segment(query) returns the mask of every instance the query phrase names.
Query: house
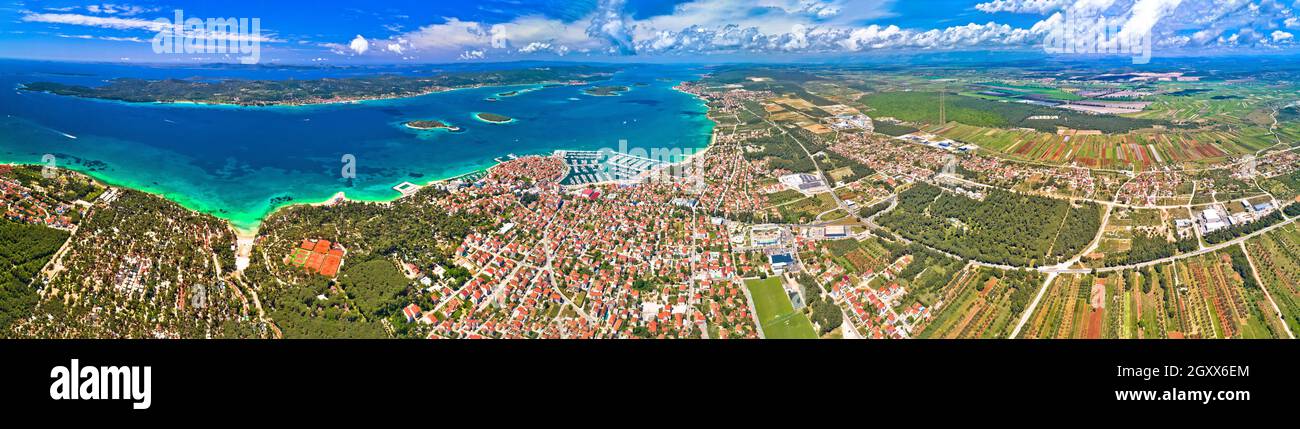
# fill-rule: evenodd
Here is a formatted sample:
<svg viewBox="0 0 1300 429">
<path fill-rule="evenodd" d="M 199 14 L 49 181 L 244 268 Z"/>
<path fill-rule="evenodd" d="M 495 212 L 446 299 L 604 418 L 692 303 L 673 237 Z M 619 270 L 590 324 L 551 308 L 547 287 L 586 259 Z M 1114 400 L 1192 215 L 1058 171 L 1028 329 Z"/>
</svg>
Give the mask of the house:
<svg viewBox="0 0 1300 429">
<path fill-rule="evenodd" d="M 403 309 L 403 313 L 408 323 L 412 322 L 421 317 L 421 308 L 416 304 L 410 304 Z"/>
</svg>

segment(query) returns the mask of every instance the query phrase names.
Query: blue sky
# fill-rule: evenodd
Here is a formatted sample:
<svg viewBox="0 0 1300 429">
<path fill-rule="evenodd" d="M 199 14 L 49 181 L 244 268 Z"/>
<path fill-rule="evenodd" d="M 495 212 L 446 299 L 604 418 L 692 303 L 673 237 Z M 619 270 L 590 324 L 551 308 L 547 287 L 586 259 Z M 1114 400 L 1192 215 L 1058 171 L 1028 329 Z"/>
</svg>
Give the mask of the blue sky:
<svg viewBox="0 0 1300 429">
<path fill-rule="evenodd" d="M 157 53 L 154 36 L 169 32 L 177 9 L 187 18 L 258 18 L 259 33 L 232 36 L 200 31 L 187 34 L 193 39 L 236 40 L 257 44 L 261 62 L 346 64 L 374 63 L 484 61 L 543 59 L 665 61 L 718 58 L 757 59 L 815 56 L 844 57 L 885 53 L 957 50 L 1041 50 L 1045 36 L 1066 27 L 1071 18 L 1106 18 L 1125 34 L 1151 37 L 1154 54 L 1287 52 L 1295 49 L 1300 0 L 478 0 L 352 2 L 131 0 L 108 3 L 71 0 L 0 0 L 0 57 L 100 61 L 161 62 L 232 62 L 236 56 L 215 52 Z"/>
</svg>

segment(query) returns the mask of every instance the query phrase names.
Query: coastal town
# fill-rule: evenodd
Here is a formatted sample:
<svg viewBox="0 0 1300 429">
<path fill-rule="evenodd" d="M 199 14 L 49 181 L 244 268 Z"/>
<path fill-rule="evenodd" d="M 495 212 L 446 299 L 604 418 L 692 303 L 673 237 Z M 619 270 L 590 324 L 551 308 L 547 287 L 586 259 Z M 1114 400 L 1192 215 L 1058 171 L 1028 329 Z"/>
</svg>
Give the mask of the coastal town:
<svg viewBox="0 0 1300 429">
<path fill-rule="evenodd" d="M 323 204 L 287 206 L 270 215 L 256 231 L 239 231 L 215 216 L 190 211 L 156 195 L 105 185 L 73 171 L 4 166 L 0 171 L 5 222 L 48 229 L 69 238 L 32 256 L 20 289 L 6 291 L 6 302 L 28 306 L 5 326 L 5 337 L 242 338 L 357 337 L 451 339 L 499 338 L 815 339 L 1000 338 L 1293 338 L 1300 325 L 1296 216 L 1300 216 L 1300 155 L 1281 140 L 1291 129 L 1275 129 L 1276 142 L 1246 153 L 1210 155 L 1227 144 L 1158 156 L 1198 162 L 1156 162 L 1155 144 L 1121 146 L 1122 158 L 1060 156 L 1062 149 L 1024 151 L 980 138 L 1002 130 L 979 131 L 956 107 L 946 109 L 957 118 L 912 117 L 891 98 L 915 95 L 879 88 L 867 94 L 845 83 L 862 76 L 805 82 L 783 81 L 795 71 L 762 67 L 719 69 L 675 88 L 705 102 L 714 129 L 707 149 L 680 159 L 653 159 L 626 153 L 559 151 L 551 155 L 504 156 L 486 171 L 421 185 L 407 182 L 393 188 L 402 196 L 389 202 L 350 201 L 342 194 Z M 1026 129 L 1022 140 L 1061 146 L 1109 133 L 1047 133 Z M 1012 90 L 980 81 L 986 96 L 1017 97 Z M 1074 112 L 1117 108 L 1074 101 Z M 437 120 L 411 122 L 425 129 L 452 127 Z M 1120 127 L 1092 117 L 1099 127 Z"/>
</svg>

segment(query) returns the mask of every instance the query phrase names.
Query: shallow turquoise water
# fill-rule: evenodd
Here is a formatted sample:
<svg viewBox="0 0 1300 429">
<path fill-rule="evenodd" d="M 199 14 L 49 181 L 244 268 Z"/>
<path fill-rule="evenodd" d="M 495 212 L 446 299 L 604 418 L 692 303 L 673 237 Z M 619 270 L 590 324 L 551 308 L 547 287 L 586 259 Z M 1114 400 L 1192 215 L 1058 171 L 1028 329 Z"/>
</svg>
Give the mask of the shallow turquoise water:
<svg viewBox="0 0 1300 429">
<path fill-rule="evenodd" d="M 55 154 L 58 166 L 86 172 L 107 182 L 160 194 L 192 209 L 211 213 L 245 229 L 253 228 L 278 205 L 323 201 L 341 190 L 351 199 L 388 200 L 400 195 L 390 188 L 402 182 L 422 183 L 480 170 L 504 155 L 546 154 L 558 149 L 618 148 L 621 138 L 631 147 L 692 149 L 706 146 L 713 124 L 705 116 L 706 109 L 698 99 L 670 88 L 681 81 L 692 79 L 699 71 L 680 66 L 627 66 L 606 84 L 630 85 L 633 90 L 616 97 L 593 97 L 581 93 L 582 86 L 541 88 L 491 102 L 484 100 L 503 92 L 532 86 L 465 89 L 404 99 L 301 107 L 238 107 L 123 103 L 16 91 L 20 82 L 51 81 L 95 85 L 113 77 L 176 78 L 214 78 L 231 77 L 272 79 L 374 74 L 375 70 L 230 69 L 146 67 L 15 61 L 0 62 L 0 162 L 39 163 L 43 154 Z M 412 119 L 438 119 L 463 128 L 463 132 L 409 130 L 401 124 Z M 517 119 L 511 124 L 491 124 L 472 117 L 475 112 L 500 113 Z M 355 156 L 356 179 L 342 178 L 343 156 Z M 384 70 L 417 75 L 425 70 Z"/>
</svg>

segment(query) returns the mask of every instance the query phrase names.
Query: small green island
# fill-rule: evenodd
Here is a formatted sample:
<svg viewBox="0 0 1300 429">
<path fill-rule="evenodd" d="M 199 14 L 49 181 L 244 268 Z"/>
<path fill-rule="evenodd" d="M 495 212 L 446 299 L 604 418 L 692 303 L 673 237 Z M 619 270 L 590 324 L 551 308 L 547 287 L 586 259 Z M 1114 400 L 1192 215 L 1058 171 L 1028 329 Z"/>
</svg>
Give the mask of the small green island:
<svg viewBox="0 0 1300 429">
<path fill-rule="evenodd" d="M 509 123 L 515 121 L 515 119 L 508 116 L 492 113 L 485 112 L 475 113 L 475 117 L 483 121 L 491 123 Z"/>
<path fill-rule="evenodd" d="M 624 92 L 631 90 L 626 86 L 596 86 L 584 89 L 583 92 L 588 95 L 595 96 L 617 96 Z"/>
<path fill-rule="evenodd" d="M 429 130 L 444 129 L 453 132 L 462 131 L 459 127 L 448 124 L 438 120 L 412 120 L 414 121 L 409 121 L 404 124 L 406 127 L 418 130 Z"/>
</svg>

